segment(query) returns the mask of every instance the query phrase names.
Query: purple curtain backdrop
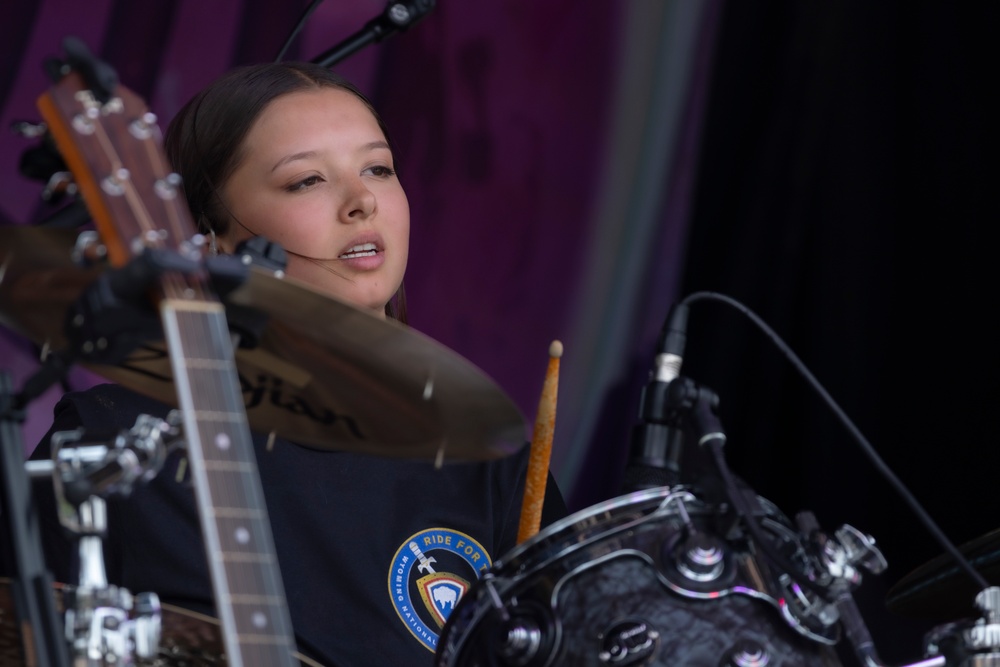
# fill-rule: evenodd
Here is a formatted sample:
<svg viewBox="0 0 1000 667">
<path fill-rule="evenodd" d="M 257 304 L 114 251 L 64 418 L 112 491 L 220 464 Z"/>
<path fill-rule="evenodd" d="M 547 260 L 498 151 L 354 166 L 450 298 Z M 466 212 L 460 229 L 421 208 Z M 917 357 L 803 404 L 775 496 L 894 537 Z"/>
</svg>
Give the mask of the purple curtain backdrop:
<svg viewBox="0 0 1000 667">
<path fill-rule="evenodd" d="M 627 442 L 604 440 L 592 454 L 594 422 L 611 384 L 622 382 L 637 355 L 646 363 L 651 351 L 634 349 L 636 338 L 650 340 L 676 290 L 686 212 L 698 126 L 685 93 L 692 62 L 707 63 L 712 33 L 699 30 L 701 9 L 677 11 L 657 1 L 576 3 L 563 0 L 468 3 L 443 0 L 429 16 L 409 30 L 361 50 L 332 68 L 356 82 L 383 113 L 399 151 L 400 174 L 410 199 L 412 219 L 411 259 L 406 282 L 412 326 L 458 352 L 489 375 L 520 407 L 530 431 L 537 408 L 551 341 L 559 338 L 566 346 L 552 468 L 569 498 L 580 508 L 616 493 L 619 475 L 606 466 L 621 466 Z M 124 84 L 144 97 L 164 125 L 195 92 L 232 66 L 274 59 L 308 3 L 265 0 L 155 0 L 138 5 L 122 0 L 76 3 L 63 0 L 16 3 L 0 24 L 0 55 L 9 66 L 0 76 L 0 120 L 5 128 L 18 119 L 39 120 L 34 100 L 47 88 L 42 59 L 59 53 L 63 36 L 77 35 L 117 70 Z M 386 7 L 383 0 L 360 0 L 350 3 L 322 2 L 284 57 L 311 60 L 354 33 Z M 52 213 L 39 199 L 41 185 L 18 174 L 18 157 L 32 142 L 4 131 L 0 136 L 0 219 L 9 224 L 32 224 Z M 36 368 L 34 347 L 5 330 L 0 345 L 2 364 L 20 383 Z M 62 388 L 54 388 L 32 406 L 23 432 L 29 450 L 43 434 Z M 612 314 L 616 330 L 607 331 L 608 307 L 621 303 L 621 292 L 656 302 L 656 310 Z M 669 121 L 648 117 L 650 99 L 664 84 L 669 81 Z M 642 211 L 629 203 L 637 186 L 621 182 L 624 173 L 651 192 Z M 73 370 L 67 386 L 79 389 L 101 380 L 84 370 Z M 683 125 L 686 144 L 647 140 L 650 128 L 669 138 Z M 596 467 L 603 480 L 588 479 L 581 495 L 571 491 L 587 466 Z M 630 148 L 623 150 L 617 125 L 632 123 Z M 662 49 L 663 31 L 676 30 L 671 53 Z M 658 154 L 655 169 L 642 165 L 642 152 Z M 656 56 L 671 63 L 665 73 L 649 62 Z M 632 232 L 638 218 L 645 226 L 644 237 Z M 664 223 L 664 211 L 673 200 L 674 209 Z M 672 181 L 665 178 L 670 167 L 678 167 Z M 670 202 L 659 191 L 676 195 Z"/>
<path fill-rule="evenodd" d="M 517 403 L 531 426 L 553 338 L 565 343 L 552 469 L 575 510 L 619 493 L 629 431 L 663 316 L 682 291 L 713 290 L 741 299 L 791 344 L 953 539 L 963 542 L 997 528 L 991 411 L 1000 399 L 993 246 L 987 236 L 998 206 L 992 185 L 996 109 L 991 105 L 993 4 L 737 2 L 718 0 L 500 0 L 488 4 L 439 0 L 433 13 L 410 31 L 366 48 L 335 67 L 372 96 L 392 129 L 414 222 L 408 287 L 413 325 L 481 367 Z M 913 568 L 942 552 L 940 546 L 766 339 L 730 310 L 706 305 L 692 318 L 685 372 L 721 394 L 731 468 L 787 513 L 811 509 L 827 529 L 847 522 L 877 537 L 891 565 L 887 575 L 867 578 L 856 596 L 888 663 L 901 665 L 918 659 L 920 626 L 886 611 L 886 590 Z M 305 0 L 88 0 L 16 0 L 0 12 L 0 224 L 31 224 L 50 213 L 39 201 L 40 185 L 17 174 L 17 159 L 30 142 L 5 131 L 13 119 L 38 119 L 34 99 L 48 86 L 40 65 L 66 34 L 76 34 L 109 60 L 165 121 L 196 91 L 233 65 L 273 59 L 305 6 Z M 345 39 L 386 6 L 384 0 L 325 1 L 286 56 L 308 60 Z M 0 327 L 0 367 L 22 381 L 36 368 L 33 346 Z M 24 433 L 31 448 L 47 426 L 58 387 L 34 405 Z M 69 386 L 84 387 L 96 378 L 75 370 Z"/>
</svg>

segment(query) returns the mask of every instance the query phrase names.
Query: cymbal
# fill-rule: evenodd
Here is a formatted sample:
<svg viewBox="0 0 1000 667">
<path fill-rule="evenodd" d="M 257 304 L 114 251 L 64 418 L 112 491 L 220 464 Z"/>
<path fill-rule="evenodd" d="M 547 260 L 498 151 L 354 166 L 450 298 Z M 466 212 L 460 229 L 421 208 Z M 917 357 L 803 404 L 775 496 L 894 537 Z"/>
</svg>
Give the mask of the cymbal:
<svg viewBox="0 0 1000 667">
<path fill-rule="evenodd" d="M 980 589 L 964 569 L 959 566 L 951 555 L 946 553 L 923 564 L 905 576 L 891 588 L 886 597 L 886 605 L 889 610 L 908 617 L 939 622 L 953 621 L 963 618 L 978 617 L 981 613 L 973 603 Z M 960 552 L 990 585 L 1000 585 L 1000 529 L 987 533 L 958 547 Z"/>
<path fill-rule="evenodd" d="M 161 603 L 161 637 L 158 655 L 154 663 L 165 667 L 171 665 L 192 667 L 198 665 L 226 665 L 219 623 L 217 619 L 169 604 Z M 28 664 L 23 654 L 20 629 L 17 623 L 10 580 L 0 577 L 0 665 L 15 665 Z M 56 611 L 61 616 L 64 612 L 64 584 L 54 583 L 53 590 Z M 294 653 L 302 667 L 320 667 L 319 663 L 298 653 Z"/>
<path fill-rule="evenodd" d="M 227 297 L 226 303 L 251 308 L 268 318 L 255 349 L 237 348 L 235 356 L 251 429 L 317 448 L 440 461 L 485 460 L 507 456 L 527 443 L 525 420 L 509 397 L 482 371 L 456 353 L 419 332 L 397 322 L 380 319 L 291 278 L 280 278 L 253 266 L 248 280 Z M 79 268 L 71 259 L 77 231 L 14 226 L 0 228 L 0 323 L 39 344 L 61 349 L 66 343 L 63 327 L 68 307 L 105 267 Z M 117 365 L 86 365 L 101 376 L 173 406 L 177 402 L 168 355 L 162 341 L 140 347 L 127 361 Z"/>
</svg>

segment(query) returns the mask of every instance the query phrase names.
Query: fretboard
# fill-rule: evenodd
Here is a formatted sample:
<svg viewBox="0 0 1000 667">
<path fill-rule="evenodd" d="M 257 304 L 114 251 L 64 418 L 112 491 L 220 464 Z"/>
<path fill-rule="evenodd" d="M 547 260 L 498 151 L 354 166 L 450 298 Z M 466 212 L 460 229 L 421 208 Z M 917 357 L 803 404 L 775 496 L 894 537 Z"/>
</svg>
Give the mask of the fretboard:
<svg viewBox="0 0 1000 667">
<path fill-rule="evenodd" d="M 223 306 L 216 302 L 173 298 L 161 301 L 161 315 L 170 354 L 188 450 L 188 455 L 224 645 L 230 666 L 296 666 L 295 644 L 243 401 L 238 381 L 231 340 Z"/>
</svg>

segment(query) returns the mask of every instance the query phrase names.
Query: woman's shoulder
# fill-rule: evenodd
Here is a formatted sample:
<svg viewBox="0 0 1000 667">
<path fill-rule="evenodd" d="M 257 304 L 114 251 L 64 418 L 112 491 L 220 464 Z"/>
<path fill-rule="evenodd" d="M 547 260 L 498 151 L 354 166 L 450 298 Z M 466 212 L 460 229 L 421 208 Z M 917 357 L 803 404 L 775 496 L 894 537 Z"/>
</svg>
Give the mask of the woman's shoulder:
<svg viewBox="0 0 1000 667">
<path fill-rule="evenodd" d="M 163 416 L 170 410 L 169 406 L 118 384 L 103 383 L 84 390 L 67 392 L 57 403 L 54 410 L 56 425 L 73 421 L 84 427 L 100 427 L 109 428 L 132 427 L 138 414 L 150 414 L 156 416 Z"/>
</svg>

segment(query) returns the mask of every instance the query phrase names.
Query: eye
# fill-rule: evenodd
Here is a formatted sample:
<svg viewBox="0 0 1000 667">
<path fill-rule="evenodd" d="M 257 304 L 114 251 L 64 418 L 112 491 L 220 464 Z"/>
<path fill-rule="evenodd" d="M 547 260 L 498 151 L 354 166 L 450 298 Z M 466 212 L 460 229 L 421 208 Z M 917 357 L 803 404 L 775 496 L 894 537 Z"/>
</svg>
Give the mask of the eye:
<svg viewBox="0 0 1000 667">
<path fill-rule="evenodd" d="M 317 175 L 312 175 L 289 184 L 285 189 L 290 192 L 296 192 L 305 190 L 323 181 L 323 178 Z"/>
<path fill-rule="evenodd" d="M 395 175 L 395 170 L 388 166 L 382 165 L 377 165 L 368 168 L 365 171 L 377 177 L 385 178 L 390 177 Z"/>
</svg>

